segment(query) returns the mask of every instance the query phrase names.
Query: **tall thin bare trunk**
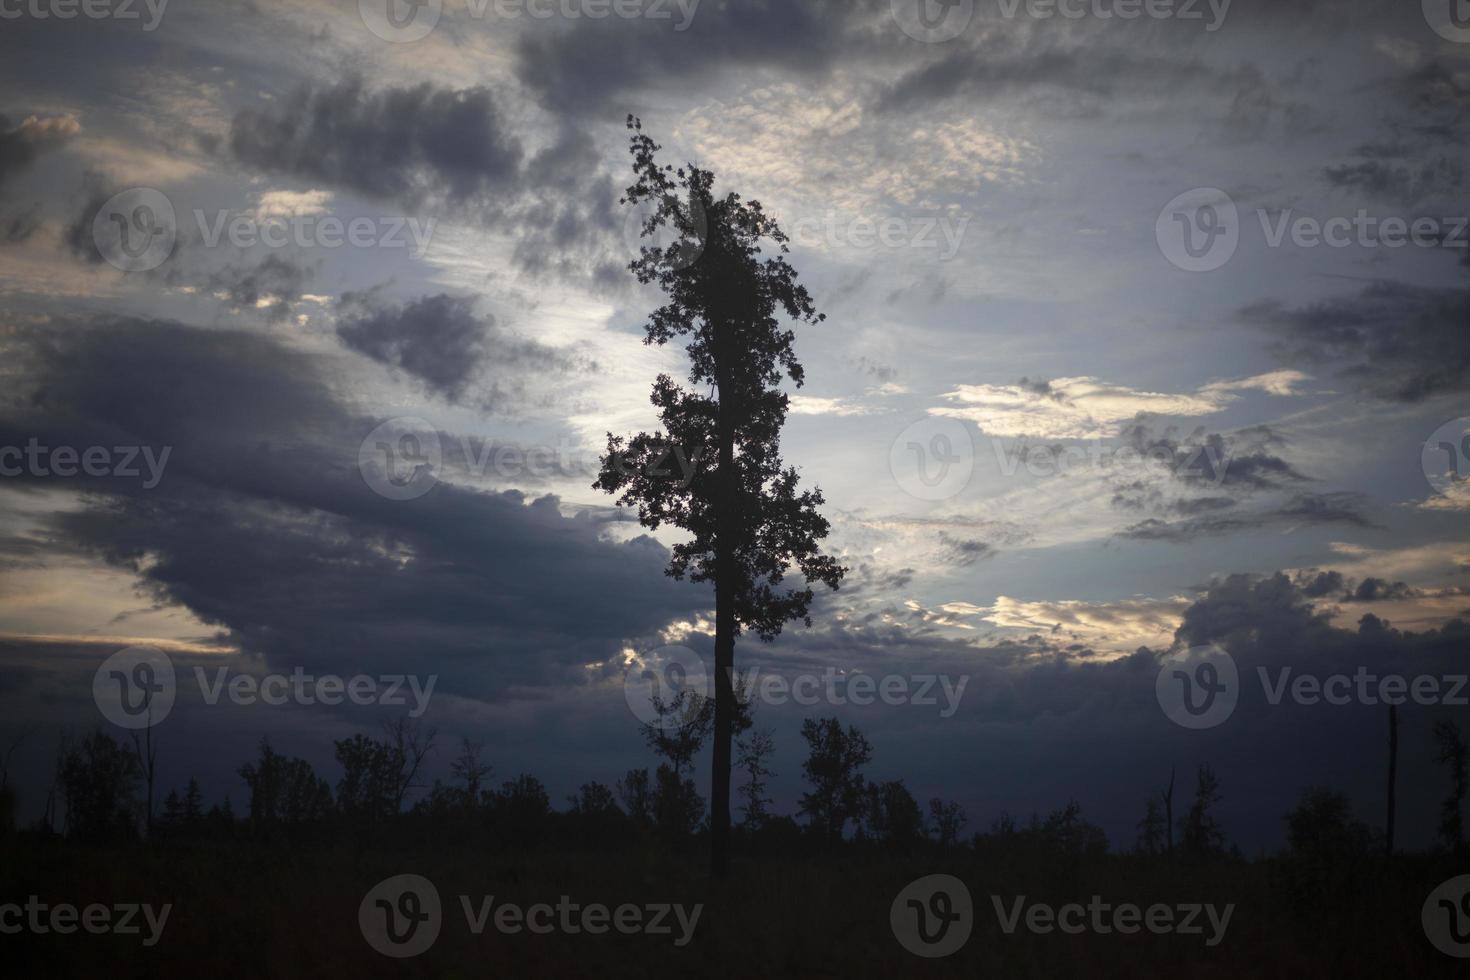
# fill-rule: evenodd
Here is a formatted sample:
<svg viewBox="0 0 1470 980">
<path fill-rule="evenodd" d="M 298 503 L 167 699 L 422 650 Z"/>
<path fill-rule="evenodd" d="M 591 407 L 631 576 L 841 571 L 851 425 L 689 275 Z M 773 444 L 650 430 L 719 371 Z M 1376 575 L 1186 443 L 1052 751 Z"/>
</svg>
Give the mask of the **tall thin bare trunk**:
<svg viewBox="0 0 1470 980">
<path fill-rule="evenodd" d="M 736 620 L 733 605 L 733 587 L 735 571 L 734 546 L 738 539 L 739 517 L 735 514 L 736 486 L 733 455 L 734 447 L 735 412 L 729 366 L 730 352 L 725 344 L 719 344 L 716 352 L 719 395 L 718 414 L 718 465 L 720 502 L 716 543 L 716 569 L 715 711 L 710 803 L 711 872 L 716 877 L 725 877 L 729 866 L 731 747 L 735 709 L 733 681 Z"/>
<path fill-rule="evenodd" d="M 1394 851 L 1396 812 L 1396 787 L 1398 736 L 1398 728 L 1397 705 L 1389 705 L 1389 751 L 1386 824 L 1386 854 L 1391 856 Z"/>
<path fill-rule="evenodd" d="M 1172 858 L 1174 851 L 1174 822 L 1172 805 L 1176 771 L 1172 767 L 1168 788 L 1163 795 L 1165 808 L 1167 835 L 1167 854 Z"/>
</svg>

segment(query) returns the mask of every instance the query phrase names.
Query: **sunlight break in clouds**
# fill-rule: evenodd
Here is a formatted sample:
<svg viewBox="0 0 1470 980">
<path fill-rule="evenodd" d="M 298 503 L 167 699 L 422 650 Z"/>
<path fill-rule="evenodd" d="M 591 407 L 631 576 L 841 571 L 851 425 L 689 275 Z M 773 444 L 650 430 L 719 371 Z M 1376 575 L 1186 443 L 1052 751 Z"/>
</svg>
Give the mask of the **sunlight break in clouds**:
<svg viewBox="0 0 1470 980">
<path fill-rule="evenodd" d="M 1280 371 L 1235 381 L 1210 383 L 1193 395 L 1142 391 L 1088 377 L 1059 378 L 1051 381 L 1023 382 L 1015 385 L 962 385 L 940 396 L 956 404 L 931 408 L 930 414 L 973 421 L 987 434 L 1004 437 L 1025 437 L 1084 440 L 1116 437 L 1122 433 L 1122 424 L 1144 415 L 1195 417 L 1218 413 L 1235 398 L 1235 391 L 1259 390 L 1276 395 L 1296 395 L 1293 384 L 1307 377 L 1296 371 Z"/>
</svg>

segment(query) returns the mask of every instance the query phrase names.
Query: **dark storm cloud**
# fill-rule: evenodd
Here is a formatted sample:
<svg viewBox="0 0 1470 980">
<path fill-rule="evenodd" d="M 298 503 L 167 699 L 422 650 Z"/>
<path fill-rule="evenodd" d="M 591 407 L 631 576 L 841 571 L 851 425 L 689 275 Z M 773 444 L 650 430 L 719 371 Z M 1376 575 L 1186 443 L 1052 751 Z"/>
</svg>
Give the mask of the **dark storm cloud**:
<svg viewBox="0 0 1470 980">
<path fill-rule="evenodd" d="M 228 147 L 238 161 L 261 170 L 327 184 L 414 211 L 446 213 L 458 220 L 470 219 L 513 232 L 516 243 L 514 258 L 523 269 L 587 278 L 603 286 L 625 283 L 628 256 L 617 251 L 621 217 L 615 214 L 618 192 L 611 177 L 599 169 L 600 156 L 588 132 L 565 123 L 548 143 L 529 156 L 520 134 L 512 132 L 499 100 L 486 87 L 455 89 L 428 84 L 370 91 L 356 78 L 331 86 L 306 86 L 280 109 L 242 110 L 233 120 Z"/>
<path fill-rule="evenodd" d="M 739 3 L 701 3 L 687 29 L 676 32 L 673 21 L 644 18 L 629 20 L 580 18 L 563 31 L 525 31 L 516 45 L 518 77 L 549 109 L 571 116 L 626 110 L 631 94 L 666 87 L 690 88 L 728 71 L 747 75 L 770 67 L 799 75 L 824 72 L 842 55 L 851 55 L 860 40 L 848 30 L 860 20 L 888 16 L 888 0 L 745 0 Z"/>
<path fill-rule="evenodd" d="M 626 242 L 619 241 L 616 234 L 624 219 L 617 202 L 620 194 L 611 176 L 600 171 L 599 153 L 591 137 L 585 130 L 566 124 L 558 132 L 556 140 L 533 157 L 526 168 L 523 198 L 505 218 L 514 227 L 516 238 L 514 258 L 521 267 L 533 273 L 553 272 L 570 277 L 589 274 L 595 287 L 606 288 L 627 283 L 626 265 L 634 257 Z"/>
<path fill-rule="evenodd" d="M 1364 495 L 1350 492 L 1298 493 L 1287 503 L 1273 512 L 1272 517 L 1284 521 L 1315 525 L 1322 524 L 1346 525 L 1362 528 L 1370 528 L 1378 526 L 1361 513 L 1368 500 Z"/>
<path fill-rule="evenodd" d="M 1278 79 L 1250 63 L 1215 66 L 1202 57 L 1209 49 L 1192 52 L 1189 45 L 1160 36 L 1158 43 L 1149 43 L 1147 33 L 1139 34 L 1140 22 L 1132 22 L 1121 32 L 1105 26 L 1089 25 L 1085 40 L 1059 31 L 1017 32 L 1007 26 L 979 34 L 971 44 L 944 49 L 938 57 L 907 70 L 877 94 L 872 107 L 879 113 L 906 113 L 954 100 L 979 101 L 1024 99 L 1030 110 L 1066 117 L 1117 114 L 1144 100 L 1188 96 L 1195 101 L 1221 99 L 1220 108 L 1209 114 L 1232 142 L 1261 140 L 1273 124 L 1283 124 L 1283 131 L 1302 132 L 1311 125 L 1308 105 L 1287 95 L 1299 80 L 1293 76 Z"/>
<path fill-rule="evenodd" d="M 433 197 L 455 204 L 478 198 L 515 179 L 524 153 L 519 140 L 508 132 L 495 97 L 484 86 L 455 91 L 426 84 L 368 92 L 360 79 L 348 79 L 330 87 L 305 87 L 274 111 L 243 109 L 233 120 L 228 144 L 236 159 L 269 172 L 305 177 L 348 188 L 368 196 L 414 204 Z"/>
<path fill-rule="evenodd" d="M 49 529 L 59 540 L 133 573 L 153 600 L 183 606 L 271 664 L 335 670 L 440 673 L 440 690 L 494 699 L 512 686 L 581 682 L 585 664 L 610 659 L 631 639 L 642 637 L 709 601 L 702 589 L 664 577 L 667 550 L 647 537 L 616 545 L 601 540 L 602 523 L 588 517 L 562 517 L 555 498 L 477 492 L 442 482 L 417 500 L 393 501 L 375 494 L 357 470 L 358 449 L 377 421 L 352 417 L 329 394 L 323 364 L 261 336 L 144 320 L 111 320 L 18 331 L 8 339 L 10 397 L 0 418 L 0 445 L 22 445 L 33 436 L 46 446 L 171 446 L 166 474 L 152 491 L 118 478 L 31 480 L 36 488 L 67 486 L 94 491 L 82 508 L 52 515 Z"/>
<path fill-rule="evenodd" d="M 860 373 L 881 383 L 887 383 L 895 381 L 899 374 L 897 369 L 889 365 L 876 361 L 865 356 L 860 356 L 850 361 L 853 368 Z"/>
<path fill-rule="evenodd" d="M 1411 598 L 1419 594 L 1418 591 L 1409 586 L 1404 581 L 1390 582 L 1382 578 L 1370 577 L 1365 579 L 1348 595 L 1344 597 L 1345 601 L 1358 602 L 1370 602 L 1396 600 Z"/>
<path fill-rule="evenodd" d="M 979 830 L 1002 813 L 1048 812 L 1074 798 L 1109 833 L 1115 851 L 1129 847 L 1146 799 L 1164 788 L 1174 770 L 1187 790 L 1195 766 L 1208 762 L 1221 778 L 1225 793 L 1216 813 L 1229 837 L 1247 852 L 1281 846 L 1283 816 L 1307 786 L 1326 784 L 1349 795 L 1360 817 L 1374 822 L 1381 812 L 1384 706 L 1270 703 L 1259 677 L 1355 675 L 1447 676 L 1464 672 L 1470 624 L 1454 620 L 1440 630 L 1406 634 L 1370 614 L 1351 627 L 1336 627 L 1285 574 L 1263 576 L 1234 575 L 1212 582 L 1183 615 L 1173 649 L 1217 642 L 1233 657 L 1241 681 L 1237 709 L 1220 727 L 1185 733 L 1166 718 L 1155 693 L 1164 650 L 1143 649 L 1116 660 L 1101 660 L 1085 645 L 1060 641 L 1043 629 L 1031 635 L 974 642 L 875 617 L 839 628 L 788 631 L 775 645 L 744 644 L 737 663 L 758 676 L 820 674 L 833 665 L 877 677 L 935 675 L 966 683 L 952 715 L 938 720 L 938 704 L 756 704 L 756 723 L 776 732 L 779 777 L 774 787 L 779 809 L 792 812 L 800 785 L 800 722 L 815 711 L 858 726 L 875 746 L 869 778 L 902 778 L 918 798 L 958 798 Z M 647 761 L 637 750 L 636 725 L 615 684 L 603 700 L 579 702 L 573 718 L 550 712 L 515 718 L 506 713 L 467 715 L 452 701 L 434 698 L 424 720 L 450 734 L 493 735 L 493 761 L 500 772 L 530 771 L 569 791 L 590 778 L 610 783 L 626 768 Z M 174 760 L 175 770 L 200 775 L 218 796 L 239 786 L 234 771 L 266 725 L 274 742 L 304 747 L 331 773 L 330 740 L 364 718 L 287 709 L 206 709 L 185 689 L 164 730 L 188 761 Z M 67 704 L 81 723 L 95 714 L 89 699 L 91 674 L 106 650 L 69 652 L 54 645 L 7 643 L 6 660 L 20 668 L 8 684 L 16 719 L 23 719 L 43 700 L 51 719 Z M 1430 842 L 1447 782 L 1434 762 L 1430 727 L 1455 709 L 1416 706 L 1402 713 L 1398 824 L 1401 844 L 1419 848 Z M 712 638 L 696 632 L 685 641 L 709 662 Z M 39 769 L 29 784 L 44 795 L 48 773 Z M 357 635 L 350 630 L 343 643 L 352 658 Z M 174 655 L 181 668 L 203 659 Z M 355 656 L 353 670 L 371 668 Z"/>
<path fill-rule="evenodd" d="M 940 539 L 946 562 L 959 567 L 970 567 L 978 561 L 993 557 L 997 550 L 991 545 L 980 540 L 961 538 L 941 532 Z"/>
<path fill-rule="evenodd" d="M 84 175 L 82 184 L 77 193 L 83 203 L 63 229 L 62 241 L 66 249 L 77 258 L 91 264 L 103 264 L 105 260 L 97 245 L 93 232 L 94 222 L 98 213 L 113 195 L 123 188 L 114 186 L 108 177 L 95 171 L 90 171 Z"/>
<path fill-rule="evenodd" d="M 1017 387 L 1041 397 L 1045 397 L 1055 402 L 1064 404 L 1068 403 L 1066 397 L 1060 392 L 1054 389 L 1050 380 L 1037 379 L 1033 380 L 1027 377 L 1022 377 L 1017 383 Z"/>
<path fill-rule="evenodd" d="M 1444 127 L 1456 126 L 1463 122 L 1470 107 L 1470 85 L 1466 82 L 1463 70 L 1458 65 L 1435 59 L 1431 60 L 1407 72 L 1393 83 L 1394 90 L 1415 112 L 1431 117 Z M 1449 129 L 1437 131 L 1454 142 L 1460 142 L 1463 137 Z"/>
<path fill-rule="evenodd" d="M 1344 586 L 1344 578 L 1341 573 L 1333 570 L 1322 571 L 1314 569 L 1309 572 L 1298 575 L 1295 582 L 1304 597 L 1311 598 L 1322 598 L 1340 592 Z"/>
<path fill-rule="evenodd" d="M 1380 280 L 1354 294 L 1291 308 L 1271 299 L 1245 306 L 1238 315 L 1245 322 L 1263 329 L 1275 338 L 1274 349 L 1290 363 L 1340 364 L 1342 375 L 1356 382 L 1365 392 L 1386 400 L 1414 402 L 1436 395 L 1466 391 L 1470 383 L 1470 290 L 1432 288 Z"/>
<path fill-rule="evenodd" d="M 1118 533 L 1123 538 L 1146 541 L 1161 541 L 1173 543 L 1188 543 L 1200 538 L 1254 530 L 1256 522 L 1240 517 L 1204 516 L 1173 522 L 1157 518 L 1150 518 L 1127 527 Z"/>
<path fill-rule="evenodd" d="M 289 252 L 273 251 L 256 261 L 248 257 L 221 264 L 208 260 L 213 250 L 191 234 L 192 226 L 185 223 L 167 260 L 159 268 L 143 273 L 170 287 L 187 287 L 216 300 L 229 309 L 261 317 L 269 324 L 286 320 L 316 274 L 320 263 L 307 261 Z M 94 221 L 105 204 L 124 187 L 107 175 L 94 171 L 86 173 L 77 194 L 84 203 L 63 229 L 62 242 L 68 252 L 85 263 L 100 265 L 105 261 L 94 236 Z"/>
<path fill-rule="evenodd" d="M 1234 507 L 1237 501 L 1229 497 L 1201 497 L 1180 500 L 1172 502 L 1169 506 L 1170 512 L 1186 517 L 1192 517 Z"/>
<path fill-rule="evenodd" d="M 258 311 L 270 322 L 280 322 L 290 315 L 292 305 L 300 299 L 315 273 L 314 266 L 301 265 L 282 255 L 270 254 L 256 264 L 227 265 L 207 275 L 203 280 L 203 286 L 209 293 L 222 295 L 224 303 L 237 310 Z"/>
<path fill-rule="evenodd" d="M 865 731 L 875 747 L 873 776 L 905 779 L 921 799 L 933 794 L 959 798 L 982 827 L 1002 811 L 1050 810 L 1075 797 L 1107 829 L 1117 850 L 1129 847 L 1146 798 L 1165 788 L 1172 768 L 1187 785 L 1197 764 L 1210 763 L 1222 777 L 1226 798 L 1220 812 L 1227 833 L 1247 851 L 1280 845 L 1283 816 L 1307 786 L 1324 783 L 1349 794 L 1370 823 L 1380 816 L 1386 710 L 1382 703 L 1335 706 L 1269 702 L 1258 671 L 1265 669 L 1273 683 L 1288 669 L 1289 677 L 1356 673 L 1447 676 L 1465 673 L 1470 624 L 1456 619 L 1440 630 L 1405 634 L 1371 614 L 1349 627 L 1334 626 L 1327 611 L 1317 612 L 1303 590 L 1282 574 L 1263 576 L 1233 575 L 1212 582 L 1185 613 L 1174 641 L 1177 650 L 1217 642 L 1233 656 L 1241 680 L 1239 705 L 1220 727 L 1186 733 L 1164 717 L 1155 692 L 1163 650 L 1142 650 L 1108 662 L 1059 642 L 1045 630 L 1017 639 L 969 643 L 871 621 L 845 630 L 797 631 L 774 648 L 747 650 L 741 662 L 799 669 L 834 663 L 857 666 L 875 676 L 919 670 L 969 678 L 960 710 L 938 728 L 916 719 L 919 709 L 841 708 L 835 713 Z M 1401 731 L 1399 832 L 1425 844 L 1433 837 L 1438 800 L 1449 787 L 1434 763 L 1430 730 L 1434 719 L 1464 709 L 1414 706 Z M 936 731 L 951 751 L 934 751 Z"/>
<path fill-rule="evenodd" d="M 1176 543 L 1188 543 L 1200 538 L 1230 534 L 1255 532 L 1271 526 L 1336 525 L 1373 529 L 1378 526 L 1361 512 L 1367 501 L 1362 495 L 1345 492 L 1297 493 L 1279 506 L 1249 513 L 1237 511 L 1229 515 L 1206 514 L 1172 522 L 1153 517 L 1132 525 L 1119 532 L 1119 536 L 1127 539 Z M 1221 508 L 1204 507 L 1205 512 Z M 1191 509 L 1187 507 L 1179 513 L 1189 513 Z"/>
<path fill-rule="evenodd" d="M 1285 440 L 1267 425 L 1256 426 L 1227 435 L 1197 428 L 1184 439 L 1177 438 L 1171 429 L 1157 435 L 1149 425 L 1136 422 L 1122 433 L 1130 447 L 1142 457 L 1164 461 L 1175 481 L 1195 486 L 1206 486 L 1238 494 L 1291 487 L 1309 481 L 1308 477 L 1272 450 L 1285 445 Z"/>
<path fill-rule="evenodd" d="M 457 402 L 484 363 L 492 363 L 508 376 L 523 371 L 563 370 L 570 366 L 565 356 L 550 347 L 515 336 L 498 327 L 494 316 L 476 314 L 473 298 L 441 294 L 421 297 L 403 305 L 384 304 L 372 294 L 345 294 L 342 300 L 343 315 L 337 326 L 337 335 L 348 347 L 389 366 L 416 377 L 434 391 Z"/>
<path fill-rule="evenodd" d="M 68 115 L 45 118 L 30 116 L 16 125 L 5 114 L 0 114 L 0 192 L 10 178 L 28 169 L 40 154 L 60 146 L 81 130 L 75 118 Z"/>
<path fill-rule="evenodd" d="M 23 242 L 29 239 L 40 226 L 40 204 L 34 204 L 28 207 L 0 214 L 0 240 L 13 244 Z"/>
<path fill-rule="evenodd" d="M 977 46 L 956 49 L 938 60 L 905 73 L 883 92 L 874 106 L 880 112 L 903 112 L 960 96 L 990 99 L 1037 87 L 1065 90 L 1085 96 L 1110 97 L 1148 83 L 1166 90 L 1199 82 L 1209 73 L 1201 63 L 1115 51 L 1055 47 L 1043 43 L 1027 45 L 1004 34 L 992 34 Z"/>
<path fill-rule="evenodd" d="M 1434 160 L 1410 163 L 1389 163 L 1372 159 L 1324 168 L 1323 175 L 1331 185 L 1337 188 L 1361 192 L 1371 200 L 1392 202 L 1411 206 L 1427 199 L 1461 193 L 1466 185 L 1466 167 L 1461 161 L 1442 156 Z"/>
<path fill-rule="evenodd" d="M 913 580 L 915 572 L 914 568 L 890 569 L 882 569 L 858 558 L 850 569 L 841 586 L 842 596 L 849 598 L 860 595 L 886 595 L 900 589 L 906 588 Z"/>
</svg>

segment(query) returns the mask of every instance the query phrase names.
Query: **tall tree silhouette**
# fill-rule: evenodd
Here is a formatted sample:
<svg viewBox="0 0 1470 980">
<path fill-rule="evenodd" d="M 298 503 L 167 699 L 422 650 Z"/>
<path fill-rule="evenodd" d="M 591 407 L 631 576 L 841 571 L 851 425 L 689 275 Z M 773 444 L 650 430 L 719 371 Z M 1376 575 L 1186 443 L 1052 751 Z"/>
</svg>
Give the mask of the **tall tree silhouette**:
<svg viewBox="0 0 1470 980">
<path fill-rule="evenodd" d="M 1458 854 L 1464 852 L 1466 845 L 1463 828 L 1462 807 L 1470 781 L 1466 776 L 1470 768 L 1470 752 L 1456 725 L 1446 720 L 1437 722 L 1432 730 L 1438 751 L 1436 761 L 1446 766 L 1450 774 L 1452 786 L 1450 794 L 1442 801 L 1439 835 L 1446 847 Z"/>
<path fill-rule="evenodd" d="M 675 545 L 667 575 L 714 584 L 716 604 L 715 707 L 710 826 L 712 869 L 719 876 L 728 868 L 731 745 L 737 707 L 733 689 L 734 645 L 743 628 L 770 642 L 789 620 L 801 619 L 808 624 L 813 581 L 837 588 L 846 569 L 818 549 L 830 526 L 817 510 L 823 499 L 819 490 L 799 491 L 797 470 L 785 467 L 779 455 L 779 438 L 789 401 L 779 387 L 783 374 L 800 387 L 804 375 L 793 349 L 794 331 L 783 326 L 779 314 L 810 324 L 823 320 L 786 259 L 787 238 L 758 202 L 730 193 L 715 197 L 713 172 L 693 165 L 678 169 L 656 163 L 659 146 L 628 116 L 635 179 L 622 203 L 650 208 L 641 233 L 655 243 L 643 245 L 629 268 L 643 284 L 657 284 L 669 300 L 650 315 L 644 342 L 653 346 L 686 337 L 693 391 L 660 374 L 650 397 L 659 412 L 664 431 L 623 438 L 610 435 L 596 487 L 619 495 L 619 503 L 638 506 L 639 522 L 653 530 L 666 522 L 687 531 L 690 539 Z M 691 475 L 672 474 L 665 464 L 671 450 L 702 462 Z M 807 579 L 802 588 L 782 587 L 792 565 Z M 712 445 L 716 451 L 713 464 L 702 454 Z M 668 245 L 657 244 L 660 233 L 671 237 Z"/>
</svg>

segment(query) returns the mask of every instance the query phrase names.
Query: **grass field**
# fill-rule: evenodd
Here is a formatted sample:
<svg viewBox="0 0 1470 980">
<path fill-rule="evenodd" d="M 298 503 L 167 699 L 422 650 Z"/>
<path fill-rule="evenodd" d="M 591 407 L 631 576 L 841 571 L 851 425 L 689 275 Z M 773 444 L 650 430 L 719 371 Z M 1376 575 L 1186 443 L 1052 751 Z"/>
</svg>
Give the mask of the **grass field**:
<svg viewBox="0 0 1470 980">
<path fill-rule="evenodd" d="M 225 977 L 817 977 L 1416 977 L 1465 975 L 1467 962 L 1443 956 L 1428 943 L 1420 924 L 1420 908 L 1432 887 L 1460 869 L 1443 860 L 1404 858 L 1316 875 L 1285 861 L 1228 862 L 1192 869 L 1157 860 L 1110 856 L 1078 863 L 979 855 L 969 847 L 904 857 L 860 851 L 800 858 L 743 858 L 726 883 L 711 885 L 700 856 L 635 847 L 620 852 L 487 854 L 438 847 L 390 852 L 300 851 L 234 843 L 155 851 L 143 846 L 95 850 L 22 838 L 6 848 L 0 863 L 0 902 L 143 903 L 173 906 L 158 943 L 145 949 L 142 935 L 36 934 L 29 930 L 0 937 L 8 977 L 152 976 Z M 673 934 L 502 934 L 492 924 L 473 934 L 459 900 L 554 904 L 564 895 L 577 904 L 703 904 L 690 942 L 679 948 Z M 1235 905 L 1225 935 L 1211 948 L 1203 935 L 1032 933 L 1023 924 L 1007 935 L 998 922 L 992 895 L 1009 910 L 1015 901 L 1086 904 L 1094 894 L 1107 903 Z M 943 959 L 921 959 L 902 948 L 889 924 L 890 905 L 909 881 L 938 872 L 962 879 L 974 900 L 974 930 L 962 949 Z M 376 882 L 408 872 L 430 879 L 443 902 L 440 932 L 429 950 L 408 960 L 385 957 L 369 946 L 359 926 L 358 907 Z"/>
</svg>

